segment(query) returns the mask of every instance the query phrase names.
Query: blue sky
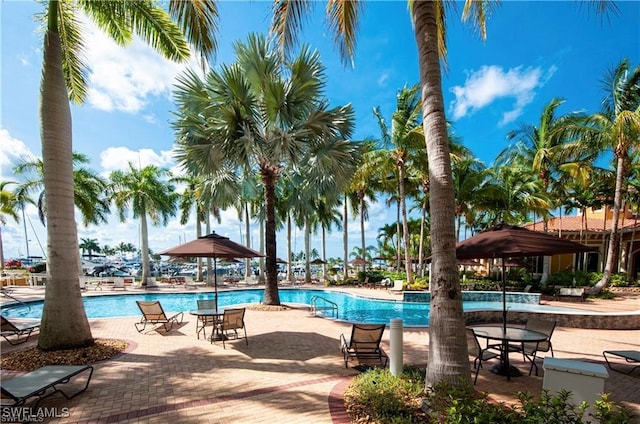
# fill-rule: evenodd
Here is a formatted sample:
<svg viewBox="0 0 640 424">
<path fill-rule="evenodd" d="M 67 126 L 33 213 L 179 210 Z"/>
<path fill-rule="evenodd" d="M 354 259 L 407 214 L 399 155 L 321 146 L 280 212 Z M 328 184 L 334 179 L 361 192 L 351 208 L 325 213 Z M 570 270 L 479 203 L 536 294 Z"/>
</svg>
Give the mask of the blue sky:
<svg viewBox="0 0 640 424">
<path fill-rule="evenodd" d="M 555 96 L 566 100 L 559 113 L 581 110 L 590 113 L 600 110 L 603 76 L 626 57 L 635 68 L 640 62 L 640 1 L 617 2 L 620 12 L 603 20 L 581 2 L 505 1 L 497 8 L 487 22 L 488 39 L 483 43 L 473 28 L 460 22 L 460 10 L 448 10 L 448 70 L 442 77 L 447 116 L 465 145 L 488 166 L 507 145 L 506 133 L 524 123 L 536 123 L 544 106 Z M 155 164 L 177 171 L 172 154 L 173 139 L 171 90 L 175 78 L 187 65 L 168 63 L 139 41 L 124 49 L 116 46 L 92 27 L 87 26 L 86 39 L 90 94 L 86 104 L 73 108 L 74 150 L 89 155 L 92 169 L 106 176 L 113 170 L 126 168 L 128 162 L 142 165 Z M 364 4 L 353 68 L 343 66 L 323 19 L 324 3 L 318 1 L 300 39 L 319 51 L 327 70 L 326 96 L 333 106 L 352 102 L 358 115 L 354 140 L 381 134 L 371 111 L 377 105 L 388 120 L 394 108 L 397 90 L 419 81 L 415 40 L 405 1 L 377 1 Z M 42 7 L 33 1 L 4 1 L 0 3 L 1 49 L 0 180 L 16 180 L 12 168 L 21 157 L 41 155 L 38 120 L 38 99 L 41 70 L 42 40 L 33 17 Z M 220 17 L 219 50 L 214 65 L 233 62 L 232 42 L 245 39 L 249 32 L 268 32 L 271 1 L 237 2 L 219 1 Z M 96 238 L 101 246 L 129 242 L 138 245 L 138 224 L 131 217 L 123 224 L 114 217 L 105 225 L 78 228 L 80 238 Z M 176 219 L 165 228 L 149 228 L 150 249 L 157 252 L 195 237 L 195 220 L 181 226 Z M 10 222 L 2 228 L 5 258 L 27 255 L 23 225 Z M 33 208 L 26 208 L 29 254 L 41 257 L 46 249 L 46 233 Z M 382 202 L 372 205 L 366 231 L 367 245 L 375 245 L 379 227 L 394 221 L 395 211 Z M 241 242 L 241 225 L 234 210 L 224 211 L 221 224 L 213 224 L 213 230 Z M 342 233 L 335 231 L 327 236 L 329 257 L 342 256 Z M 359 224 L 352 222 L 349 229 L 349 250 L 360 243 Z M 278 256 L 286 256 L 285 236 L 278 236 Z M 293 251 L 303 251 L 302 233 L 298 231 Z M 320 250 L 320 235 L 312 236 L 312 247 Z M 257 243 L 255 224 L 251 236 Z"/>
</svg>

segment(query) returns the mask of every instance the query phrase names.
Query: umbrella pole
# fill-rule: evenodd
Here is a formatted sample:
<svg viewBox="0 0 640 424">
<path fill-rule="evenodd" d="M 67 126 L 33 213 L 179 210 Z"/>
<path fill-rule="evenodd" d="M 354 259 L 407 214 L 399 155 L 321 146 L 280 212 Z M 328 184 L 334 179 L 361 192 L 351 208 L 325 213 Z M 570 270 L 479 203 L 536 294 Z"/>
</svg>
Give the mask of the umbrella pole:
<svg viewBox="0 0 640 424">
<path fill-rule="evenodd" d="M 507 321 L 507 317 L 506 294 L 506 273 L 505 260 L 504 256 L 501 258 L 502 262 L 502 289 L 503 311 L 503 329 L 504 333 L 506 333 Z"/>
<path fill-rule="evenodd" d="M 217 262 L 215 255 L 213 258 L 213 268 L 214 272 L 213 273 L 214 283 L 215 303 L 215 307 L 216 315 L 218 312 L 218 297 L 217 276 L 217 266 L 216 262 Z"/>
</svg>

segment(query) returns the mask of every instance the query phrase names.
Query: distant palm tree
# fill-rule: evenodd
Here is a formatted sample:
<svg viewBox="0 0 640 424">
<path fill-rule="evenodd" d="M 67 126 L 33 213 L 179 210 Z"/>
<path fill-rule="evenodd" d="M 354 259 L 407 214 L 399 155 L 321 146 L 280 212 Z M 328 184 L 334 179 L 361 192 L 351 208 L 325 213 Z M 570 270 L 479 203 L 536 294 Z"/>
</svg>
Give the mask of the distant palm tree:
<svg viewBox="0 0 640 424">
<path fill-rule="evenodd" d="M 7 218 L 12 218 L 17 224 L 19 221 L 19 216 L 17 212 L 18 199 L 15 193 L 7 189 L 6 187 L 12 184 L 18 184 L 10 181 L 0 181 L 0 266 L 3 266 L 5 262 L 3 250 L 1 227 L 7 224 Z"/>
<path fill-rule="evenodd" d="M 630 164 L 630 156 L 639 150 L 640 130 L 640 65 L 631 70 L 629 62 L 625 59 L 614 69 L 607 76 L 605 80 L 605 98 L 602 105 L 603 110 L 588 117 L 584 126 L 578 129 L 577 135 L 588 144 L 597 148 L 610 150 L 613 154 L 616 162 L 616 183 L 614 197 L 611 233 L 605 266 L 602 279 L 590 290 L 597 294 L 608 285 L 612 274 L 618 264 L 620 235 L 618 229 L 620 212 L 622 205 L 623 193 L 627 184 Z"/>
<path fill-rule="evenodd" d="M 403 87 L 397 94 L 396 110 L 392 114 L 392 124 L 390 130 L 378 107 L 373 109 L 381 130 L 384 149 L 384 157 L 393 162 L 396 171 L 397 193 L 403 229 L 405 269 L 408 284 L 413 283 L 412 268 L 409 241 L 410 236 L 409 232 L 406 201 L 408 180 L 413 158 L 418 150 L 424 150 L 425 143 L 422 128 L 420 93 L 418 84 L 411 87 Z"/>
<path fill-rule="evenodd" d="M 296 58 L 282 62 L 281 57 L 265 37 L 251 34 L 246 44 L 236 43 L 236 64 L 220 66 L 219 70 L 211 70 L 203 80 L 193 71 L 180 76 L 174 95 L 178 106 L 176 123 L 177 143 L 183 157 L 202 174 L 232 173 L 237 169 L 256 170 L 264 187 L 266 276 L 264 304 L 280 305 L 277 282 L 276 251 L 276 219 L 275 212 L 276 184 L 283 171 L 289 167 L 299 165 L 309 151 L 320 150 L 349 139 L 353 126 L 354 118 L 352 106 L 341 106 L 329 109 L 323 95 L 325 81 L 324 69 L 317 53 L 304 47 Z"/>
<path fill-rule="evenodd" d="M 82 251 L 84 256 L 88 251 L 88 256 L 93 256 L 92 254 L 94 251 L 99 253 L 100 249 L 96 239 L 94 239 L 82 238 L 79 247 Z"/>
<path fill-rule="evenodd" d="M 83 219 L 83 225 L 106 223 L 109 212 L 109 203 L 105 198 L 104 193 L 107 183 L 98 174 L 83 166 L 89 163 L 89 158 L 85 154 L 73 153 L 74 203 L 80 212 Z M 36 194 L 38 199 L 37 205 L 40 219 L 43 225 L 46 225 L 45 218 L 47 206 L 44 183 L 44 164 L 40 158 L 28 161 L 23 161 L 14 168 L 14 172 L 18 175 L 26 175 L 30 177 L 20 185 L 19 190 L 29 195 Z"/>
<path fill-rule="evenodd" d="M 151 219 L 153 225 L 166 225 L 170 217 L 175 216 L 177 209 L 177 203 L 179 195 L 172 184 L 166 181 L 171 178 L 171 173 L 167 170 L 151 165 L 138 169 L 129 162 L 127 171 L 115 171 L 110 174 L 110 185 L 109 189 L 110 197 L 118 211 L 120 220 L 124 222 L 130 209 L 134 217 L 140 219 L 142 267 L 142 285 L 147 285 L 147 279 L 150 275 L 147 218 Z"/>
<path fill-rule="evenodd" d="M 558 204 L 554 197 L 554 185 L 558 177 L 558 171 L 568 150 L 568 145 L 571 140 L 566 129 L 573 124 L 580 117 L 578 113 L 573 113 L 561 116 L 556 115 L 557 108 L 564 103 L 564 99 L 554 98 L 544 107 L 538 125 L 524 124 L 518 129 L 508 133 L 508 139 L 515 139 L 517 143 L 502 151 L 497 159 L 497 163 L 507 165 L 517 161 L 519 165 L 530 169 L 541 183 L 541 190 L 548 196 L 552 206 Z M 543 231 L 547 231 L 547 224 L 550 211 L 541 211 L 544 222 Z"/>
</svg>

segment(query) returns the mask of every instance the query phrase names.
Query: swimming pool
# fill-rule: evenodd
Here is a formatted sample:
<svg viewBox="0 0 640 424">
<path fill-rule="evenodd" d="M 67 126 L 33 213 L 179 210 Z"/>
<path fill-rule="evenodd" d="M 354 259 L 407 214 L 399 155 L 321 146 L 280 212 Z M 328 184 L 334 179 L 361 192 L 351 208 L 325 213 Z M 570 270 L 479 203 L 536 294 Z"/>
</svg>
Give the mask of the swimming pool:
<svg viewBox="0 0 640 424">
<path fill-rule="evenodd" d="M 284 304 L 300 304 L 309 305 L 313 296 L 320 296 L 338 305 L 338 319 L 343 321 L 388 324 L 391 319 L 401 318 L 404 326 L 427 326 L 429 322 L 429 303 L 408 302 L 374 299 L 331 290 L 297 289 L 279 289 L 280 302 Z M 139 316 L 140 312 L 135 302 L 137 300 L 160 300 L 166 312 L 188 311 L 196 309 L 197 299 L 214 299 L 214 292 L 201 292 L 199 293 L 145 293 L 93 296 L 83 297 L 87 318 L 101 318 Z M 264 296 L 264 289 L 243 289 L 218 292 L 218 304 L 221 309 L 232 305 L 261 303 Z M 17 304 L 2 308 L 2 314 L 8 317 L 31 318 L 41 318 L 43 301 L 36 301 L 23 305 Z M 563 312 L 575 312 L 575 309 L 548 306 L 535 304 L 507 303 L 507 309 L 515 311 Z M 495 294 L 498 301 L 465 301 L 463 307 L 465 311 L 482 310 L 502 310 L 502 305 L 499 292 Z"/>
</svg>

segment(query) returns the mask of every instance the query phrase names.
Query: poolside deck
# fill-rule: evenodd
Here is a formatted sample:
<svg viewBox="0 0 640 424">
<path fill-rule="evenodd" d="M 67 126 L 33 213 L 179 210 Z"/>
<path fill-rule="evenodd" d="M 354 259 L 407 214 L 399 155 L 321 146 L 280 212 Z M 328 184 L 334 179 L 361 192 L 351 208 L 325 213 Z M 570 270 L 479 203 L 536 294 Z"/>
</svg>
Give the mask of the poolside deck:
<svg viewBox="0 0 640 424">
<path fill-rule="evenodd" d="M 248 347 L 242 340 L 228 342 L 226 348 L 195 337 L 195 318 L 185 314 L 185 324 L 169 333 L 157 331 L 140 335 L 134 327 L 135 318 L 103 319 L 90 320 L 94 337 L 127 339 L 132 343 L 126 353 L 105 362 L 97 363 L 90 387 L 85 393 L 70 401 L 56 395 L 42 402 L 41 407 L 69 408 L 69 417 L 54 419 L 56 423 L 236 423 L 347 423 L 347 418 L 340 406 L 342 392 L 356 371 L 351 368 L 345 369 L 339 349 L 338 335 L 349 330 L 351 325 L 310 316 L 305 308 L 285 311 L 264 311 L 248 310 L 245 317 L 249 342 Z M 599 330 L 558 327 L 553 337 L 555 356 L 603 364 L 602 350 L 636 350 L 640 348 L 640 330 Z M 491 398 L 511 404 L 516 402 L 515 393 L 523 389 L 539 395 L 544 377 L 524 376 L 507 381 L 483 368 L 479 375 L 477 388 L 490 394 Z M 629 375 L 610 371 L 604 387 L 612 398 L 640 414 L 640 371 Z M 404 363 L 423 364 L 428 362 L 428 329 L 404 328 Z M 590 301 L 576 306 L 597 310 L 640 311 L 640 293 L 611 301 Z M 25 287 L 13 292 L 19 299 L 42 298 L 42 288 Z M 383 290 L 350 289 L 356 292 L 381 297 L 400 298 Z M 2 353 L 35 344 L 35 339 L 24 345 L 12 346 L 2 340 Z M 17 373 L 1 369 L 0 377 L 7 378 Z M 512 355 L 515 365 L 525 369 L 518 355 Z M 385 331 L 383 346 L 389 350 L 389 332 Z M 109 290 L 88 293 L 88 295 L 110 294 Z"/>
</svg>

